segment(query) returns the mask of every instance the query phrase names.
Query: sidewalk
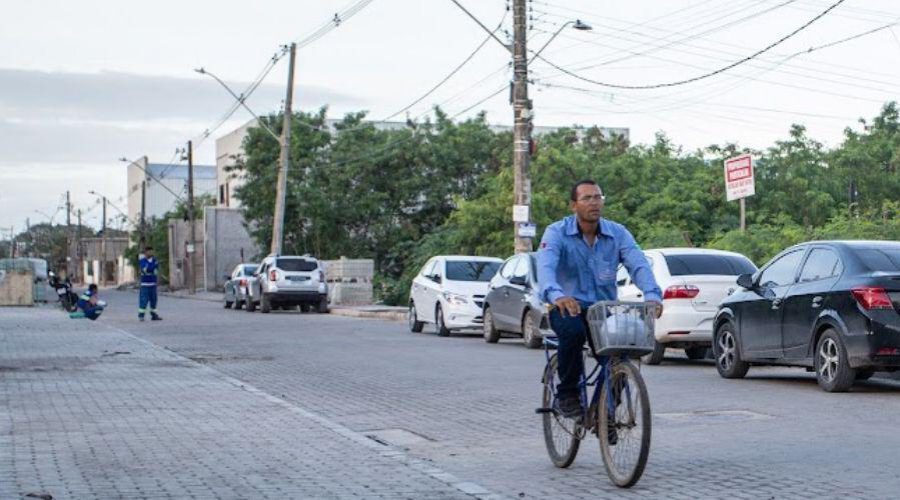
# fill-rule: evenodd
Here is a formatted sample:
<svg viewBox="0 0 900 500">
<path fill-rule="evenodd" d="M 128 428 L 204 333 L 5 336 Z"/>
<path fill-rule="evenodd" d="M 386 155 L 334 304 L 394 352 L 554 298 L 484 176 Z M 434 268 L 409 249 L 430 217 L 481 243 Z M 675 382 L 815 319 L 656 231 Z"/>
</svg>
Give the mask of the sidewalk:
<svg viewBox="0 0 900 500">
<path fill-rule="evenodd" d="M 48 494 L 58 498 L 495 498 L 477 484 L 467 483 L 397 449 L 385 446 L 326 418 L 103 323 L 69 319 L 55 308 L 0 308 L 0 463 L 0 499 L 24 498 L 28 494 Z"/>
<path fill-rule="evenodd" d="M 405 307 L 378 305 L 354 306 L 334 305 L 329 307 L 329 312 L 336 315 L 353 317 L 370 318 L 400 321 L 406 321 L 407 317 L 407 308 Z M 160 292 L 160 295 L 173 298 L 197 300 L 216 302 L 222 302 L 222 293 L 218 292 L 200 291 L 194 294 L 190 294 L 185 290 L 170 292 Z"/>
</svg>

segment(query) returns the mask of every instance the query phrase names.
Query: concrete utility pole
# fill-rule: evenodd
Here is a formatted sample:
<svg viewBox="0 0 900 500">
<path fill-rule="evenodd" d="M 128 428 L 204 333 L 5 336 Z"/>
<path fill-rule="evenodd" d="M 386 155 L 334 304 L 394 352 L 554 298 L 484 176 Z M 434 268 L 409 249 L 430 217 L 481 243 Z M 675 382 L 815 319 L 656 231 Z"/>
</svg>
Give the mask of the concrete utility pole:
<svg viewBox="0 0 900 500">
<path fill-rule="evenodd" d="M 296 49 L 296 44 L 292 43 L 290 47 L 290 56 L 288 74 L 288 81 L 286 93 L 281 140 L 280 167 L 277 184 L 276 200 L 271 247 L 271 254 L 281 254 L 282 249 L 284 226 L 286 189 L 288 172 L 290 160 L 290 142 L 292 118 L 292 101 L 294 82 L 294 72 Z"/>
<path fill-rule="evenodd" d="M 106 246 L 107 236 L 107 197 L 102 196 L 103 205 L 102 210 L 102 222 L 101 257 L 100 276 L 102 285 L 106 286 L 107 283 L 106 276 L 107 244 Z"/>
<path fill-rule="evenodd" d="M 139 252 L 143 252 L 143 249 L 146 244 L 146 227 L 145 222 L 146 200 L 146 179 L 141 181 L 141 204 L 140 227 L 139 229 L 140 233 L 140 237 Z"/>
<path fill-rule="evenodd" d="M 189 293 L 194 294 L 196 291 L 196 272 L 195 261 L 196 247 L 196 239 L 194 219 L 194 192 L 193 171 L 192 148 L 192 141 L 189 140 L 187 144 L 188 178 L 188 216 L 190 227 L 190 242 L 187 246 L 190 274 L 190 282 L 191 284 Z"/>
<path fill-rule="evenodd" d="M 514 123 L 514 204 L 528 207 L 528 222 L 530 222 L 531 194 L 531 182 L 529 169 L 531 150 L 531 103 L 528 97 L 527 83 L 528 75 L 528 64 L 526 40 L 527 30 L 527 0 L 514 0 L 513 5 L 513 66 L 514 70 L 513 93 Z M 528 252 L 532 251 L 532 238 L 519 236 L 519 225 L 523 222 L 514 222 L 514 249 L 516 253 Z"/>
<path fill-rule="evenodd" d="M 76 282 L 84 283 L 83 276 L 80 281 L 78 276 L 82 276 L 83 270 L 83 254 L 81 242 L 82 236 L 82 214 L 81 209 L 78 209 L 77 216 L 78 224 L 76 238 L 76 256 L 78 260 L 78 269 L 75 274 Z"/>
</svg>

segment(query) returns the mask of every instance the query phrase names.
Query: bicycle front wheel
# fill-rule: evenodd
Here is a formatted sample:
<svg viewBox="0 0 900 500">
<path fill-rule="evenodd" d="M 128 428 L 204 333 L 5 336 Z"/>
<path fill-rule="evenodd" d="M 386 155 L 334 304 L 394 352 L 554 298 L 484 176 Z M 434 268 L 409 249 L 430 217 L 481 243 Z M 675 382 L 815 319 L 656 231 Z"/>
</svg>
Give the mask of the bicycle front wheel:
<svg viewBox="0 0 900 500">
<path fill-rule="evenodd" d="M 542 408 L 551 410 L 542 414 L 544 437 L 549 456 L 554 465 L 561 468 L 565 468 L 571 465 L 577 454 L 580 443 L 580 434 L 581 429 L 576 420 L 565 418 L 559 410 L 559 406 L 555 396 L 555 389 L 559 382 L 557 370 L 557 357 L 555 353 L 550 359 L 545 370 L 542 403 Z"/>
<path fill-rule="evenodd" d="M 639 370 L 629 361 L 621 360 L 613 363 L 607 380 L 602 387 L 597 417 L 599 422 L 598 434 L 602 458 L 609 477 L 613 483 L 620 487 L 627 488 L 637 483 L 643 473 L 649 453 L 651 437 L 651 414 L 648 391 Z"/>
</svg>

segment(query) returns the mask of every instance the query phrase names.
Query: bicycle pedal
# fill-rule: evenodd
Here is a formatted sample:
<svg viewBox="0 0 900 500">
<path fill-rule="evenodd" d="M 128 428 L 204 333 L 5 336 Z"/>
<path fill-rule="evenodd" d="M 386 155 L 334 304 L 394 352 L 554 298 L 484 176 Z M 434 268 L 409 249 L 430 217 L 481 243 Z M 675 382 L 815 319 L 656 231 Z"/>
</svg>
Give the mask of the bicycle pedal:
<svg viewBox="0 0 900 500">
<path fill-rule="evenodd" d="M 543 414 L 552 413 L 550 414 L 556 413 L 554 409 L 552 408 L 535 408 L 535 413 L 539 414 Z"/>
</svg>

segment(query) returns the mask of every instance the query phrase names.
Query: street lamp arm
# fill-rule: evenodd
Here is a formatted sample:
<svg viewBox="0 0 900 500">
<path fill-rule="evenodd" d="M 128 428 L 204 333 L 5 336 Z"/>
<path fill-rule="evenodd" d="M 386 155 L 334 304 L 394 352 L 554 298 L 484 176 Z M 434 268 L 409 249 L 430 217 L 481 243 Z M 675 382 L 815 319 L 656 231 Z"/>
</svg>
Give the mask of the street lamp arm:
<svg viewBox="0 0 900 500">
<path fill-rule="evenodd" d="M 245 102 L 243 95 L 237 95 L 232 89 L 213 73 L 201 67 L 202 68 L 195 69 L 195 72 L 207 75 L 211 77 L 223 87 L 237 102 L 249 112 L 268 133 L 280 143 L 282 139 L 276 134 L 275 134 Z"/>
<path fill-rule="evenodd" d="M 538 58 L 544 50 L 565 28 L 573 24 L 576 30 L 587 31 L 593 30 L 591 26 L 579 20 L 570 20 L 561 25 L 537 52 L 534 52 L 528 63 L 530 65 L 532 61 Z"/>
</svg>

